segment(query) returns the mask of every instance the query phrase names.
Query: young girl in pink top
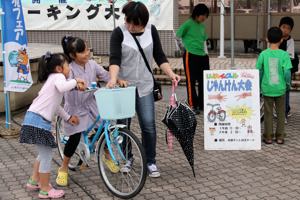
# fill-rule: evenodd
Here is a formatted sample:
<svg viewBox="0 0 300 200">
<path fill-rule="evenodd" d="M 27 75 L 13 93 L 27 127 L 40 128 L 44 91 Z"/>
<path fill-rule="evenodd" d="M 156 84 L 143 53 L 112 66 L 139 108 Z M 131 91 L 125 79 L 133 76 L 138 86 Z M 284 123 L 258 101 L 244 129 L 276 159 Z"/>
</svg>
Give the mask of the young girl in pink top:
<svg viewBox="0 0 300 200">
<path fill-rule="evenodd" d="M 55 114 L 59 115 L 71 124 L 78 124 L 78 118 L 75 116 L 67 114 L 60 105 L 63 97 L 63 93 L 73 89 L 77 86 L 78 89 L 83 90 L 85 89 L 85 84 L 82 79 L 78 78 L 67 80 L 68 75 L 70 71 L 68 61 L 64 54 L 60 53 L 54 54 L 47 52 L 47 54 L 41 57 L 38 68 L 38 82 L 45 82 L 41 89 L 26 113 L 22 126 L 20 134 L 20 143 L 35 144 L 37 147 L 38 155 L 34 163 L 32 175 L 26 185 L 27 189 L 32 190 L 39 190 L 39 198 L 59 198 L 64 195 L 64 191 L 55 189 L 49 184 L 52 156 L 52 148 L 56 148 L 56 144 L 55 139 L 51 132 L 51 122 Z"/>
</svg>

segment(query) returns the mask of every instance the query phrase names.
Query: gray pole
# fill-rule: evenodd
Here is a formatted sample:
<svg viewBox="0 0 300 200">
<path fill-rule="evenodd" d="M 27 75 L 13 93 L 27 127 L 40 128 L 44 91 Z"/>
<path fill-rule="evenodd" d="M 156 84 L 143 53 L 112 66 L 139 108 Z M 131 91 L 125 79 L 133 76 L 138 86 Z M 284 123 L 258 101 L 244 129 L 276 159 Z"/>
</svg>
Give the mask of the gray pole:
<svg viewBox="0 0 300 200">
<path fill-rule="evenodd" d="M 230 1 L 231 5 L 231 68 L 234 69 L 235 69 L 234 58 L 234 36 L 235 38 L 234 33 L 234 0 L 232 0 Z"/>
<path fill-rule="evenodd" d="M 114 30 L 116 27 L 115 14 L 115 2 L 118 0 L 112 0 L 112 8 L 113 18 Z"/>
<path fill-rule="evenodd" d="M 261 9 L 261 0 L 260 0 L 257 2 L 257 6 L 256 21 L 256 27 L 257 31 L 256 32 L 256 36 L 257 42 L 256 47 L 259 48 L 259 43 L 260 39 L 259 36 L 260 38 L 259 31 L 259 14 L 261 10 L 260 7 Z"/>
<path fill-rule="evenodd" d="M 224 55 L 224 19 L 225 9 L 224 0 L 220 0 L 220 54 L 218 58 L 227 58 Z"/>
<path fill-rule="evenodd" d="M 5 61 L 5 52 L 6 54 L 4 47 L 3 33 L 1 30 L 1 36 L 2 50 L 2 54 L 3 72 L 4 88 L 5 112 L 6 119 L 5 122 L 5 127 L 8 129 L 12 128 L 11 127 L 11 118 L 10 101 L 10 92 L 5 89 L 6 85 L 6 75 L 5 66 L 6 68 Z M 3 17 L 3 16 L 5 13 L 3 12 L 1 2 L 0 3 L 0 8 L 1 28 L 4 20 Z"/>
<path fill-rule="evenodd" d="M 268 0 L 267 11 L 268 15 L 267 20 L 267 29 L 269 29 L 271 25 L 271 17 L 270 14 L 271 16 L 270 8 L 271 10 L 270 6 L 271 8 L 271 4 L 270 0 Z"/>
</svg>

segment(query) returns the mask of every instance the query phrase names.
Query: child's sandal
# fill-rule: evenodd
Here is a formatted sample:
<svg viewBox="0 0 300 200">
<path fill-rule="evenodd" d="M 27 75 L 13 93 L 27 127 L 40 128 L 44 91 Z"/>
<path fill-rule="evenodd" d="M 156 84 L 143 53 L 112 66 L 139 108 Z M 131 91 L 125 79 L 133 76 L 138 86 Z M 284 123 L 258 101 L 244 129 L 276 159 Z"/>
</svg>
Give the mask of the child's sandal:
<svg viewBox="0 0 300 200">
<path fill-rule="evenodd" d="M 59 198 L 63 197 L 65 193 L 64 192 L 63 190 L 58 190 L 53 188 L 47 192 L 40 190 L 38 197 L 42 199 L 46 199 L 50 198 L 52 199 Z"/>
<path fill-rule="evenodd" d="M 284 139 L 276 139 L 276 143 L 279 144 L 284 144 Z"/>
<path fill-rule="evenodd" d="M 36 182 L 38 181 L 36 181 L 31 178 L 30 177 L 26 184 L 26 189 L 30 190 L 31 191 L 36 191 L 40 189 L 40 187 L 38 183 Z"/>
<path fill-rule="evenodd" d="M 56 180 L 57 185 L 62 186 L 63 186 L 63 187 L 68 185 L 68 173 L 60 170 L 59 168 L 58 170 L 58 174 Z"/>
</svg>

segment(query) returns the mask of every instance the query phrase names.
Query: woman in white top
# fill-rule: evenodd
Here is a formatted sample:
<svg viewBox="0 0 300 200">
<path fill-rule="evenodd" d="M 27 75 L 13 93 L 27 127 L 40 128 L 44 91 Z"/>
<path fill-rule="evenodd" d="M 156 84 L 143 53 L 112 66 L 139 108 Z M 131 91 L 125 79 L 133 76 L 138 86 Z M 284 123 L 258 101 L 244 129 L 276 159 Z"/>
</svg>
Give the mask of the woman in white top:
<svg viewBox="0 0 300 200">
<path fill-rule="evenodd" d="M 157 64 L 172 81 L 179 81 L 180 77 L 172 71 L 171 67 L 163 51 L 157 30 L 154 25 L 149 24 L 149 13 L 145 5 L 140 2 L 130 1 L 123 7 L 122 12 L 125 16 L 125 24 L 114 29 L 111 36 L 110 45 L 110 52 L 109 69 L 111 78 L 106 87 L 113 88 L 117 82 L 117 78 L 119 79 L 118 83 L 122 86 L 127 86 L 127 81 L 131 84 L 136 85 L 137 89 L 136 100 L 136 110 L 142 133 L 142 143 L 146 153 L 148 171 L 150 177 L 159 177 L 160 173 L 156 164 L 156 138 L 155 115 L 153 92 L 153 88 L 154 82 L 152 77 L 152 73 L 148 70 L 146 62 L 147 61 L 151 67 L 153 59 Z M 125 172 L 130 171 L 133 163 L 133 159 L 129 159 L 125 166 L 119 170 Z M 138 41 L 145 56 L 145 61 L 140 51 L 134 38 Z M 130 121 L 129 119 L 128 127 L 130 127 Z"/>
<path fill-rule="evenodd" d="M 63 97 L 64 92 L 68 91 L 76 87 L 81 90 L 85 90 L 85 84 L 83 80 L 76 78 L 69 80 L 66 79 L 70 71 L 67 59 L 63 53 L 53 54 L 47 52 L 40 60 L 38 68 L 38 81 L 45 82 L 41 89 L 26 113 L 22 126 L 20 134 L 20 143 L 34 144 L 37 146 L 38 154 L 33 166 L 33 173 L 26 185 L 27 189 L 32 190 L 39 190 L 39 198 L 59 198 L 64 195 L 64 191 L 54 189 L 49 183 L 51 167 L 52 153 L 52 148 L 56 147 L 55 139 L 51 132 L 51 122 L 55 114 L 57 114 L 72 124 L 78 124 L 80 120 L 75 116 L 71 116 L 66 113 L 60 105 Z"/>
</svg>

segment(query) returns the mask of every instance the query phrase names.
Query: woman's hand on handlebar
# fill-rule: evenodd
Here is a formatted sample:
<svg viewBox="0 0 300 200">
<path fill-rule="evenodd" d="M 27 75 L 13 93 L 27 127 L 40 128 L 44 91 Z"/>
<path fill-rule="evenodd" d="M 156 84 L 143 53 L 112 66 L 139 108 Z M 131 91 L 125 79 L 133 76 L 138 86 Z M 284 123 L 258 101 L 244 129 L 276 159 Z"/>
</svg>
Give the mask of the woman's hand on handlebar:
<svg viewBox="0 0 300 200">
<path fill-rule="evenodd" d="M 118 86 L 121 87 L 127 87 L 128 85 L 128 81 L 119 79 L 116 81 L 111 80 L 107 83 L 106 88 L 114 88 Z"/>
<path fill-rule="evenodd" d="M 117 82 L 120 87 L 127 87 L 128 85 L 128 81 L 120 79 L 118 79 Z"/>
<path fill-rule="evenodd" d="M 112 79 L 111 79 L 107 82 L 106 87 L 107 88 L 114 88 L 116 85 L 117 81 Z"/>
</svg>

